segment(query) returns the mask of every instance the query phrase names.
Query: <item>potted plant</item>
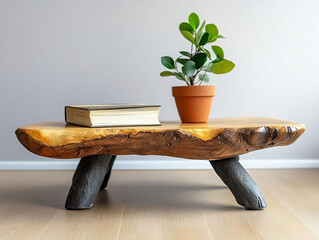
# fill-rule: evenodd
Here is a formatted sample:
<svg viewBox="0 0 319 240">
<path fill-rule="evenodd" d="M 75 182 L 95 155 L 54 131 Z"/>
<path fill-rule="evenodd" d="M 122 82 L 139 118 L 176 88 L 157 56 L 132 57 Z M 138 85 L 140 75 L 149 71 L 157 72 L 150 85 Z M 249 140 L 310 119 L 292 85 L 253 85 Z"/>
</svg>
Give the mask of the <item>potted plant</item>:
<svg viewBox="0 0 319 240">
<path fill-rule="evenodd" d="M 211 49 L 217 57 L 214 60 L 210 51 L 207 46 L 219 39 L 225 38 L 220 34 L 215 24 L 208 24 L 204 21 L 200 25 L 200 19 L 196 13 L 191 13 L 188 18 L 188 22 L 183 22 L 178 26 L 181 33 L 187 40 L 191 42 L 191 47 L 190 52 L 186 51 L 180 51 L 180 56 L 174 61 L 172 57 L 166 56 L 161 57 L 161 63 L 171 71 L 161 71 L 160 76 L 164 77 L 173 76 L 180 80 L 185 82 L 187 86 L 176 86 L 172 88 L 172 91 L 177 107 L 182 122 L 207 122 L 209 115 L 213 97 L 215 94 L 215 85 L 202 85 L 203 82 L 209 82 L 209 73 L 220 74 L 228 73 L 234 68 L 235 64 L 231 61 L 225 59 L 223 50 L 220 46 L 212 45 Z"/>
</svg>

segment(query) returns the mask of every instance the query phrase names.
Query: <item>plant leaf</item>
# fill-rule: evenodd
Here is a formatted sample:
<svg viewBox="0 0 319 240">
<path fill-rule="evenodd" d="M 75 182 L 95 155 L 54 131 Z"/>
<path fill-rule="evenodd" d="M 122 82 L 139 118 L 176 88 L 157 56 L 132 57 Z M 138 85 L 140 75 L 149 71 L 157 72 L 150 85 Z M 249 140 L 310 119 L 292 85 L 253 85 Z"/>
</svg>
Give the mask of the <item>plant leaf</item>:
<svg viewBox="0 0 319 240">
<path fill-rule="evenodd" d="M 174 69 L 176 68 L 175 65 L 174 61 L 171 57 L 167 56 L 163 56 L 162 58 L 161 56 L 161 62 L 166 68 L 170 69 Z"/>
<path fill-rule="evenodd" d="M 209 34 L 206 32 L 202 35 L 202 39 L 201 37 L 200 41 L 198 45 L 201 46 L 205 45 L 208 41 Z"/>
<path fill-rule="evenodd" d="M 218 46 L 214 45 L 213 44 L 212 49 L 214 52 L 217 58 L 222 59 L 224 59 L 224 53 L 222 48 Z"/>
<path fill-rule="evenodd" d="M 225 37 L 221 35 L 217 35 L 219 36 L 216 36 L 208 40 L 208 44 L 209 43 L 215 42 L 218 38 L 225 39 Z"/>
<path fill-rule="evenodd" d="M 195 30 L 197 29 L 200 23 L 200 21 L 198 15 L 195 13 L 191 13 L 189 16 L 188 20 L 190 24 L 193 28 Z"/>
<path fill-rule="evenodd" d="M 182 68 L 182 73 L 183 71 L 184 75 L 188 76 L 192 76 L 195 72 L 196 71 L 196 67 L 195 62 L 194 62 L 190 60 L 186 62 Z"/>
<path fill-rule="evenodd" d="M 217 58 L 210 63 L 217 63 L 223 60 L 224 59 Z"/>
<path fill-rule="evenodd" d="M 183 58 L 179 58 L 175 61 L 183 65 L 188 61 L 189 61 L 189 59 Z"/>
<path fill-rule="evenodd" d="M 196 44 L 195 44 L 197 47 L 204 33 L 203 30 L 205 26 L 206 22 L 204 21 L 199 29 L 196 34 L 195 40 Z"/>
<path fill-rule="evenodd" d="M 180 55 L 181 54 L 185 56 L 190 57 L 192 56 L 192 54 L 186 51 L 180 51 Z"/>
<path fill-rule="evenodd" d="M 210 66 L 208 70 L 216 74 L 222 74 L 230 72 L 235 66 L 235 65 L 232 61 L 226 60 L 222 60 L 221 62 L 215 63 Z"/>
<path fill-rule="evenodd" d="M 160 76 L 163 77 L 174 76 L 174 73 L 169 71 L 164 71 L 160 73 Z"/>
<path fill-rule="evenodd" d="M 209 52 L 210 51 L 202 47 L 199 47 L 199 48 L 201 51 L 206 53 L 207 57 L 211 60 L 211 53 Z"/>
<path fill-rule="evenodd" d="M 193 28 L 189 23 L 183 22 L 179 25 L 179 29 L 181 32 L 184 31 L 190 32 L 192 34 L 194 33 L 194 29 Z"/>
<path fill-rule="evenodd" d="M 195 62 L 196 69 L 198 69 L 202 67 L 205 63 L 207 59 L 206 53 L 198 53 L 191 58 L 191 59 L 194 63 Z"/>
<path fill-rule="evenodd" d="M 218 36 L 216 36 L 208 40 L 208 44 L 209 43 L 215 42 L 218 38 Z"/>
<path fill-rule="evenodd" d="M 208 83 L 209 81 L 209 76 L 208 75 L 204 73 L 200 73 L 199 75 L 199 79 L 204 82 Z"/>
<path fill-rule="evenodd" d="M 209 72 L 211 72 L 210 69 L 213 64 L 213 62 L 208 62 L 210 63 L 206 63 L 203 67 L 202 70 Z"/>
<path fill-rule="evenodd" d="M 181 31 L 182 35 L 188 40 L 194 44 L 195 44 L 195 40 L 194 39 L 193 34 L 187 31 Z"/>
<path fill-rule="evenodd" d="M 205 28 L 206 32 L 210 33 L 209 34 L 209 40 L 210 40 L 215 37 L 218 36 L 218 29 L 215 24 L 207 24 Z"/>
<path fill-rule="evenodd" d="M 175 72 L 173 73 L 177 79 L 181 80 L 186 81 L 185 77 L 184 76 L 181 72 Z"/>
</svg>

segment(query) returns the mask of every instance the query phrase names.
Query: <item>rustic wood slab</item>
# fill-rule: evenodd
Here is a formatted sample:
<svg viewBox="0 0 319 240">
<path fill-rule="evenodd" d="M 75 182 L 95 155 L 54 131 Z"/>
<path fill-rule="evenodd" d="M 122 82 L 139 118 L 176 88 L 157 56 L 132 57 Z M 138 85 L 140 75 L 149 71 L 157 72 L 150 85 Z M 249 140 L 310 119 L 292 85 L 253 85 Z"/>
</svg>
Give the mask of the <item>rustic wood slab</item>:
<svg viewBox="0 0 319 240">
<path fill-rule="evenodd" d="M 55 158 L 82 158 L 75 172 L 70 190 L 65 205 L 66 209 L 87 209 L 93 205 L 99 191 L 107 187 L 116 155 L 127 155 L 131 154 L 146 155 L 161 155 L 194 159 L 202 159 L 209 160 L 216 172 L 232 192 L 237 202 L 247 209 L 259 210 L 267 206 L 262 193 L 256 183 L 238 161 L 238 155 L 270 147 L 288 145 L 293 143 L 305 130 L 305 125 L 298 123 L 268 118 L 255 118 L 233 118 L 215 119 L 206 124 L 182 124 L 178 122 L 165 122 L 162 126 L 101 128 L 88 128 L 71 125 L 67 125 L 62 122 L 51 122 L 28 125 L 17 129 L 16 134 L 19 140 L 27 149 L 36 154 L 43 156 Z"/>
<path fill-rule="evenodd" d="M 16 135 L 20 142 L 30 151 L 38 155 L 54 158 L 80 158 L 93 155 L 105 154 L 112 155 L 128 155 L 132 154 L 143 155 L 160 155 L 193 159 L 215 160 L 220 159 L 229 158 L 253 151 L 276 146 L 282 146 L 291 144 L 296 141 L 305 130 L 305 126 L 299 123 L 280 120 L 270 118 L 242 117 L 244 118 L 234 118 L 214 119 L 206 124 L 182 124 L 179 122 L 163 122 L 161 126 L 135 127 L 97 128 L 88 128 L 71 125 L 67 125 L 63 122 L 48 122 L 29 125 L 21 127 L 16 130 Z"/>
</svg>

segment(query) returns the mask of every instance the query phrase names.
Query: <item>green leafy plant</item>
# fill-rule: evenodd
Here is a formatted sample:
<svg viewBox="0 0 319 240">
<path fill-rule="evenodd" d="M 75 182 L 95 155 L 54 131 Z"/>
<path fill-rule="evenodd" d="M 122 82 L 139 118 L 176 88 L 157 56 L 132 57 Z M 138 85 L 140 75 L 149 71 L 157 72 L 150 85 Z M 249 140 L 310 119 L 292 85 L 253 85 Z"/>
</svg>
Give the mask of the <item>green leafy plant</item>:
<svg viewBox="0 0 319 240">
<path fill-rule="evenodd" d="M 205 20 L 200 26 L 200 19 L 196 13 L 191 13 L 188 18 L 188 22 L 183 22 L 178 26 L 181 33 L 187 40 L 191 42 L 191 48 L 190 52 L 186 51 L 180 51 L 180 56 L 175 60 L 169 56 L 161 56 L 161 63 L 171 71 L 164 71 L 159 74 L 163 77 L 174 76 L 178 79 L 183 81 L 188 85 L 200 85 L 204 82 L 209 82 L 209 77 L 207 73 L 223 74 L 232 71 L 235 65 L 233 62 L 224 58 L 224 51 L 220 46 L 212 45 L 211 49 L 217 57 L 213 61 L 212 55 L 207 48 L 208 44 L 214 43 L 218 39 L 223 39 L 224 37 L 220 35 L 217 27 L 213 24 L 206 24 Z"/>
</svg>

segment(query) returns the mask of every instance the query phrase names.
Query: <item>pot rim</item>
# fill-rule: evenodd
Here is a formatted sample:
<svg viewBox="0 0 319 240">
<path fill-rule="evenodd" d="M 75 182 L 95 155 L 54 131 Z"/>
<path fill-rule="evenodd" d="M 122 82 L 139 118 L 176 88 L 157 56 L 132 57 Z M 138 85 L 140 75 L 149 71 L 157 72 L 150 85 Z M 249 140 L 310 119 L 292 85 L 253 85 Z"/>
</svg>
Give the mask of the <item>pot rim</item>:
<svg viewBox="0 0 319 240">
<path fill-rule="evenodd" d="M 172 86 L 172 88 L 200 88 L 211 87 L 215 87 L 215 85 L 190 85 L 188 86 Z"/>
<path fill-rule="evenodd" d="M 199 86 L 173 86 L 172 89 L 172 95 L 175 97 L 211 97 L 215 96 L 215 85 L 203 85 Z"/>
</svg>

